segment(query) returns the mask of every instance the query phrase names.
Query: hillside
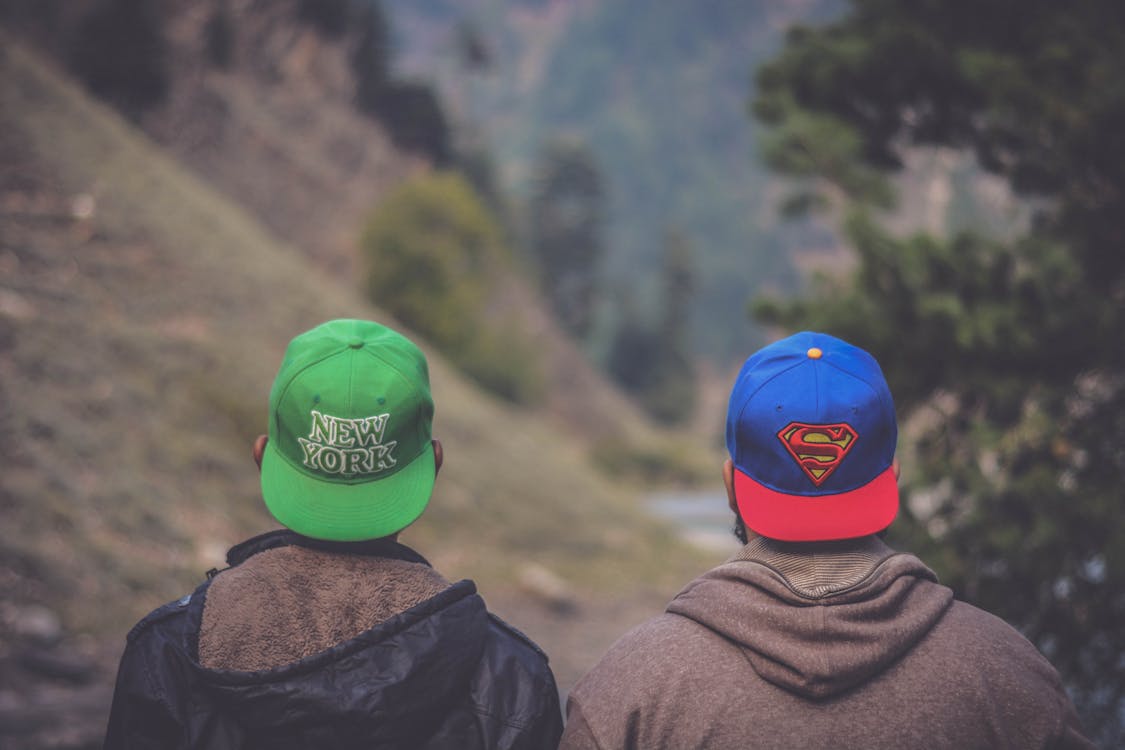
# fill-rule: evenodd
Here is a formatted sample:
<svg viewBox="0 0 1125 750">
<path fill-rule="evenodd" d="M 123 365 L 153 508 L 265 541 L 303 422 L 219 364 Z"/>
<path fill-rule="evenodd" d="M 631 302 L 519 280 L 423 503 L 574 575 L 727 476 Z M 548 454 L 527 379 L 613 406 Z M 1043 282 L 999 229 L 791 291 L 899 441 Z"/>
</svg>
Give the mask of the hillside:
<svg viewBox="0 0 1125 750">
<path fill-rule="evenodd" d="M 792 257 L 795 253 L 831 250 L 836 243 L 827 231 L 811 224 L 793 225 L 780 221 L 777 210 L 787 188 L 759 159 L 760 128 L 746 110 L 753 91 L 753 68 L 780 47 L 789 24 L 832 16 L 842 5 L 836 0 L 800 0 L 741 2 L 652 3 L 641 0 L 542 2 L 534 0 L 384 0 L 401 40 L 401 67 L 406 73 L 437 81 L 456 117 L 477 129 L 495 155 L 508 188 L 523 201 L 532 190 L 538 154 L 553 137 L 578 137 L 590 145 L 604 176 L 608 193 L 606 318 L 622 315 L 621 299 L 630 299 L 649 315 L 656 315 L 663 233 L 672 226 L 684 234 L 693 247 L 698 288 L 691 309 L 692 339 L 696 353 L 721 366 L 738 360 L 764 337 L 747 319 L 747 304 L 759 291 L 793 291 L 800 282 Z M 468 67 L 458 49 L 459 32 L 470 28 L 490 55 L 486 66 Z"/>
<path fill-rule="evenodd" d="M 0 455 L 0 675 L 0 743 L 5 747 L 96 747 L 125 627 L 151 608 L 181 594 L 221 561 L 227 545 L 272 525 L 260 502 L 248 445 L 264 425 L 266 392 L 286 343 L 293 334 L 330 317 L 388 317 L 362 300 L 347 281 L 324 269 L 232 198 L 233 188 L 217 190 L 108 108 L 93 101 L 28 48 L 5 36 L 0 42 Z M 404 536 L 449 575 L 476 578 L 491 606 L 526 630 L 548 650 L 564 690 L 624 628 L 655 610 L 709 557 L 685 548 L 637 508 L 634 491 L 607 482 L 592 468 L 590 448 L 550 415 L 515 410 L 485 396 L 429 350 L 437 412 L 435 428 L 448 455 L 430 512 Z M 268 177 L 279 185 L 287 173 L 279 168 Z"/>
<path fill-rule="evenodd" d="M 362 31 L 354 24 L 329 33 L 302 17 L 303 0 L 162 0 L 149 13 L 158 19 L 166 90 L 162 98 L 135 115 L 135 123 L 159 145 L 226 198 L 246 210 L 274 234 L 287 239 L 325 273 L 344 286 L 360 288 L 362 281 L 356 243 L 362 226 L 386 192 L 410 176 L 432 169 L 425 157 L 394 147 L 380 123 L 357 110 L 355 73 L 351 61 Z M 560 329 L 537 295 L 517 272 L 500 281 L 492 315 L 521 319 L 524 328 L 534 333 L 547 382 L 544 409 L 558 418 L 560 426 L 584 438 L 636 441 L 650 429 L 638 410 L 614 389 Z M 65 67 L 72 60 L 84 13 L 98 4 L 93 0 L 43 5 L 31 0 L 13 0 L 9 8 L 0 5 L 0 22 L 7 12 L 10 24 Z M 217 18 L 225 19 L 227 53 L 221 65 L 210 50 L 212 25 Z"/>
</svg>

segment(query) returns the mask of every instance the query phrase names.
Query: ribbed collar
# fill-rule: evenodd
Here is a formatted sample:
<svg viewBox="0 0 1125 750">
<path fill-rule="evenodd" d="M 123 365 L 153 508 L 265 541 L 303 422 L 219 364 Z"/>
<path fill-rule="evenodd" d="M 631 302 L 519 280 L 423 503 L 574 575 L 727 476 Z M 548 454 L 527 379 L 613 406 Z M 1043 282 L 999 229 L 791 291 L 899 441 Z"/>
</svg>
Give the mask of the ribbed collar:
<svg viewBox="0 0 1125 750">
<path fill-rule="evenodd" d="M 830 542 L 796 543 L 781 542 L 758 536 L 754 538 L 729 560 L 755 562 L 772 570 L 794 591 L 807 598 L 818 599 L 833 595 L 857 585 L 868 577 L 880 563 L 897 553 L 875 536 Z"/>
<path fill-rule="evenodd" d="M 262 534 L 249 539 L 231 548 L 227 554 L 227 563 L 231 566 L 238 565 L 253 555 L 266 550 L 286 546 L 299 546 L 322 551 L 382 557 L 429 565 L 426 559 L 410 548 L 390 538 L 385 538 L 353 542 L 340 542 L 319 540 L 303 536 L 286 529 L 281 529 Z"/>
</svg>

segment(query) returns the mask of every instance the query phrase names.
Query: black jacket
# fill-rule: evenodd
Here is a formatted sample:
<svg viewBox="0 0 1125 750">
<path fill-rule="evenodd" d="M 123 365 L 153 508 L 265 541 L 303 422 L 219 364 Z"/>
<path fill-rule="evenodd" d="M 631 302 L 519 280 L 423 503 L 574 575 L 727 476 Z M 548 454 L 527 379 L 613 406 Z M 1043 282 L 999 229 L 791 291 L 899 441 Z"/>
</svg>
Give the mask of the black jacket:
<svg viewBox="0 0 1125 750">
<path fill-rule="evenodd" d="M 545 655 L 527 638 L 489 613 L 471 581 L 465 580 L 349 640 L 290 664 L 260 672 L 216 671 L 199 664 L 198 639 L 210 579 L 190 595 L 155 610 L 132 628 L 121 660 L 105 744 L 107 750 L 151 748 L 162 750 L 248 748 L 292 749 L 373 748 L 554 748 L 562 729 L 558 692 Z M 233 567 L 262 551 L 284 545 L 325 545 L 285 531 L 258 536 L 232 549 L 227 558 Z M 425 563 L 415 552 L 395 542 L 330 545 L 331 549 Z"/>
</svg>

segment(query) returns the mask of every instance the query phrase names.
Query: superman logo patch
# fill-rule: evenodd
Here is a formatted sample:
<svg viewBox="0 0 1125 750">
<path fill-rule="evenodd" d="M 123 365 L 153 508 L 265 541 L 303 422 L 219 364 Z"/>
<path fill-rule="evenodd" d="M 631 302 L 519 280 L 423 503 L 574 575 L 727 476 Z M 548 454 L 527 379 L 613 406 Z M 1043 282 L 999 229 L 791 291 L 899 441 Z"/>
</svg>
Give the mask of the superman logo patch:
<svg viewBox="0 0 1125 750">
<path fill-rule="evenodd" d="M 853 447 L 858 436 L 852 427 L 845 423 L 818 425 L 792 422 L 776 434 L 790 454 L 813 483 L 818 487 L 833 473 Z"/>
</svg>

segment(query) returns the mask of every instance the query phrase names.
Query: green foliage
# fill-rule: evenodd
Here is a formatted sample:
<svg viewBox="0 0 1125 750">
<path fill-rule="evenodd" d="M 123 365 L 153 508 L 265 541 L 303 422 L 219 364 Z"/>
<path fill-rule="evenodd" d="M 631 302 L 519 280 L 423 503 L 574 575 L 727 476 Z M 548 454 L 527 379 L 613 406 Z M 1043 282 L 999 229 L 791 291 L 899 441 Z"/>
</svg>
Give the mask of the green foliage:
<svg viewBox="0 0 1125 750">
<path fill-rule="evenodd" d="M 753 124 L 747 127 L 740 106 L 747 84 L 746 50 L 758 56 L 771 46 L 766 3 L 752 2 L 663 3 L 629 0 L 599 4 L 576 18 L 549 59 L 544 83 L 525 107 L 535 113 L 534 132 L 545 134 L 558 131 L 579 133 L 596 156 L 612 194 L 612 211 L 606 218 L 607 254 L 604 272 L 613 281 L 638 285 L 641 298 L 658 294 L 663 228 L 672 220 L 694 239 L 700 249 L 695 280 L 701 292 L 693 300 L 689 321 L 691 350 L 724 362 L 744 351 L 759 334 L 748 325 L 715 325 L 715 320 L 734 321 L 755 288 L 764 283 L 791 289 L 793 279 L 787 253 L 779 248 L 761 219 L 767 194 L 765 173 L 748 165 L 754 144 Z M 617 307 L 618 299 L 607 299 L 608 307 Z"/>
<path fill-rule="evenodd" d="M 562 325 L 580 339 L 587 337 L 593 328 L 602 260 L 605 249 L 603 238 L 606 195 L 600 170 L 592 153 L 581 141 L 559 140 L 548 143 L 539 158 L 529 214 L 530 245 L 541 285 Z"/>
<path fill-rule="evenodd" d="M 691 246 L 678 230 L 672 228 L 666 232 L 661 272 L 662 281 L 661 308 L 655 325 L 648 324 L 627 304 L 608 357 L 607 367 L 611 375 L 658 421 L 670 424 L 681 423 L 692 415 L 696 402 L 696 384 L 689 338 L 688 316 L 695 288 L 695 273 Z"/>
<path fill-rule="evenodd" d="M 68 65 L 71 71 L 94 94 L 108 101 L 130 116 L 137 116 L 164 100 L 169 84 L 168 46 L 163 26 L 163 14 L 158 5 L 144 0 L 101 0 L 85 13 L 77 25 L 68 55 Z"/>
<path fill-rule="evenodd" d="M 356 25 L 359 29 L 359 35 L 350 57 L 350 63 L 356 83 L 356 105 L 363 112 L 378 120 L 386 129 L 389 136 L 399 148 L 424 154 L 438 167 L 448 166 L 452 157 L 451 136 L 449 126 L 438 98 L 432 87 L 415 81 L 397 81 L 391 75 L 391 29 L 378 0 L 368 0 L 358 9 Z"/>
<path fill-rule="evenodd" d="M 497 277 L 511 266 L 511 259 L 495 221 L 462 177 L 447 172 L 413 178 L 389 195 L 373 213 L 360 240 L 366 261 L 366 288 L 369 299 L 440 348 L 457 365 L 486 388 L 511 401 L 529 403 L 541 393 L 542 375 L 531 339 L 513 321 L 497 325 L 490 318 L 488 309 Z"/>
<path fill-rule="evenodd" d="M 896 3 L 889 0 L 854 0 L 850 14 L 825 28 L 795 30 L 781 54 L 759 72 L 756 114 L 774 127 L 773 166 L 832 186 L 848 199 L 846 232 L 858 255 L 859 267 L 848 280 L 822 279 L 812 295 L 793 303 L 763 302 L 756 309 L 759 319 L 789 328 L 821 328 L 871 349 L 882 364 L 914 441 L 902 448 L 913 458 L 903 521 L 894 532 L 925 555 L 959 594 L 1016 623 L 1060 669 L 1093 736 L 1107 746 L 1122 742 L 1125 696 L 1125 520 L 1118 507 L 1125 470 L 1125 351 L 1120 345 L 1125 320 L 1125 138 L 1125 83 L 1110 71 L 1125 69 L 1125 5 L 1107 0 L 1064 6 L 1042 0 L 1014 6 L 1005 2 Z M 964 232 L 948 240 L 891 237 L 868 214 L 883 199 L 866 177 L 900 166 L 903 149 L 915 144 L 971 148 L 982 167 L 1004 177 L 1016 192 L 1035 197 L 1031 234 L 1004 243 Z M 834 122 L 836 142 L 823 149 L 837 158 L 800 158 L 810 122 Z"/>
<path fill-rule="evenodd" d="M 477 330 L 471 340 L 471 344 L 454 357 L 454 362 L 467 374 L 484 388 L 508 401 L 519 404 L 534 404 L 542 399 L 546 385 L 540 358 L 541 349 L 537 347 L 529 334 L 517 323 L 509 321 L 486 321 L 487 328 Z"/>
<path fill-rule="evenodd" d="M 769 174 L 751 160 L 756 148 L 756 125 L 745 118 L 744 99 L 749 81 L 748 59 L 759 61 L 779 46 L 782 25 L 794 17 L 822 17 L 840 7 L 840 0 L 781 3 L 771 0 L 672 2 L 633 0 L 565 5 L 548 13 L 548 2 L 521 2 L 518 14 L 510 3 L 466 3 L 453 0 L 383 0 L 391 14 L 412 19 L 401 27 L 415 67 L 434 73 L 444 92 L 487 129 L 502 174 L 519 193 L 530 195 L 541 145 L 559 136 L 580 137 L 596 158 L 608 196 L 604 222 L 603 294 L 590 348 L 608 349 L 608 322 L 623 316 L 618 297 L 604 291 L 626 286 L 645 304 L 658 294 L 662 228 L 673 222 L 696 244 L 696 287 L 689 318 L 692 354 L 729 364 L 761 340 L 761 330 L 740 316 L 748 300 L 761 288 L 794 290 L 798 278 L 790 260 L 793 249 L 826 242 L 825 231 L 808 223 L 798 226 L 779 223 L 770 209 L 776 194 Z M 467 69 L 451 43 L 435 49 L 434 39 L 447 37 L 466 18 L 484 32 L 494 61 L 485 74 Z"/>
<path fill-rule="evenodd" d="M 822 177 L 841 187 L 850 195 L 861 195 L 874 205 L 887 208 L 893 204 L 893 198 L 887 181 L 882 174 L 861 162 L 861 142 L 852 129 L 847 127 L 838 117 L 813 114 L 798 109 L 790 99 L 783 103 L 771 104 L 784 114 L 785 128 L 765 134 L 762 139 L 763 157 L 771 167 L 797 177 L 807 178 Z M 798 198 L 803 206 L 792 200 L 782 209 L 793 217 L 799 215 L 798 207 L 815 208 L 820 201 L 806 192 Z"/>
<path fill-rule="evenodd" d="M 513 233 L 511 225 L 511 212 L 497 172 L 495 163 L 492 153 L 472 129 L 462 126 L 458 130 L 458 143 L 456 149 L 455 170 L 467 180 L 477 194 L 482 199 L 509 236 Z"/>
<path fill-rule="evenodd" d="M 698 486 L 702 483 L 713 478 L 715 467 L 710 461 L 702 462 L 693 460 L 685 455 L 678 438 L 672 442 L 638 445 L 631 441 L 609 439 L 598 442 L 591 451 L 591 458 L 605 475 L 657 487 L 680 486 Z"/>
</svg>

